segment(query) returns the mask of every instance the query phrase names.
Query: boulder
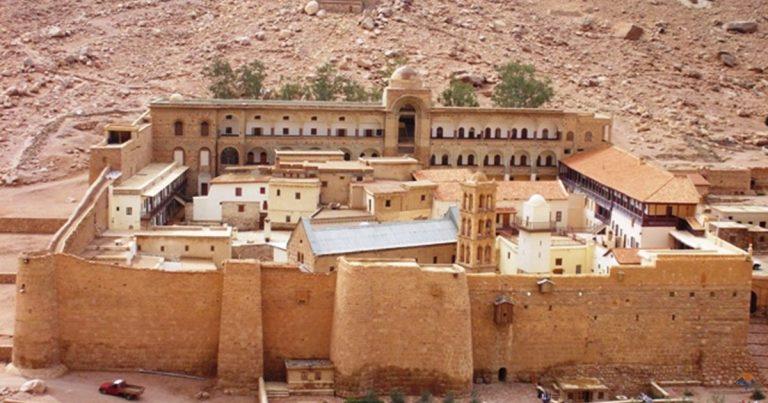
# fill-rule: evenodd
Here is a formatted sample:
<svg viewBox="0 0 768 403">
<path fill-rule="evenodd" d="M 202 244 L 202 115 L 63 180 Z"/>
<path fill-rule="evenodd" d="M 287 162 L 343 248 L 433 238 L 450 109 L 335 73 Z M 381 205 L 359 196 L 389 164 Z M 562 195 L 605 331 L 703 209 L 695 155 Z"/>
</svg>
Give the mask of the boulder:
<svg viewBox="0 0 768 403">
<path fill-rule="evenodd" d="M 33 394 L 33 395 L 37 394 L 41 394 L 45 393 L 46 389 L 46 385 L 42 380 L 38 379 L 32 379 L 22 384 L 19 390 L 20 392 Z"/>
<path fill-rule="evenodd" d="M 733 67 L 737 66 L 738 63 L 735 56 L 728 52 L 724 51 L 719 51 L 717 57 L 718 55 L 718 59 L 726 66 L 729 67 Z"/>
<path fill-rule="evenodd" d="M 52 26 L 48 28 L 47 32 L 47 36 L 51 38 L 60 38 L 65 37 L 69 35 L 69 32 L 64 30 L 58 26 Z"/>
<path fill-rule="evenodd" d="M 734 21 L 727 23 L 724 27 L 726 31 L 738 33 L 752 33 L 756 32 L 758 27 L 756 22 L 752 21 Z"/>
<path fill-rule="evenodd" d="M 304 12 L 309 15 L 315 15 L 320 9 L 319 3 L 315 0 L 311 0 L 306 4 L 304 8 Z"/>
<path fill-rule="evenodd" d="M 359 24 L 364 29 L 371 31 L 375 29 L 375 23 L 373 19 L 369 16 L 364 16 L 361 20 Z"/>
<path fill-rule="evenodd" d="M 643 28 L 633 23 L 620 23 L 615 26 L 614 32 L 614 36 L 620 38 L 628 40 L 639 40 L 642 36 L 644 32 Z"/>
</svg>

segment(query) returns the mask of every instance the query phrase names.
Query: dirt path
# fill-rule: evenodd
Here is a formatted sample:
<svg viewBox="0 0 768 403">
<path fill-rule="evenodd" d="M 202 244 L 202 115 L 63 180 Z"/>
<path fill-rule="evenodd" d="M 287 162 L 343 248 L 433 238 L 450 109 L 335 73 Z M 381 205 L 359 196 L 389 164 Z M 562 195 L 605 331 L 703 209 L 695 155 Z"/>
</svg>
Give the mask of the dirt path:
<svg viewBox="0 0 768 403">
<path fill-rule="evenodd" d="M 48 182 L 16 187 L 0 187 L 0 200 L 4 200 L 0 205 L 0 217 L 27 217 L 50 218 L 67 218 L 74 209 L 88 186 L 88 173 L 82 173 L 59 181 Z"/>
</svg>

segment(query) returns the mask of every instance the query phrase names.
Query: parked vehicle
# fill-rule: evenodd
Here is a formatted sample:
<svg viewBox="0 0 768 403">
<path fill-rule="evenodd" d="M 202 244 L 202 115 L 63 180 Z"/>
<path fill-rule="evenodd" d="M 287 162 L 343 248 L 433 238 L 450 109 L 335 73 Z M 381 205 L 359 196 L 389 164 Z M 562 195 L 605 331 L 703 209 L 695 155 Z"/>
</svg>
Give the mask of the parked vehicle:
<svg viewBox="0 0 768 403">
<path fill-rule="evenodd" d="M 145 389 L 143 386 L 127 384 L 123 379 L 118 379 L 111 382 L 104 382 L 99 388 L 99 392 L 103 394 L 122 397 L 128 400 L 134 400 L 138 399 Z"/>
</svg>

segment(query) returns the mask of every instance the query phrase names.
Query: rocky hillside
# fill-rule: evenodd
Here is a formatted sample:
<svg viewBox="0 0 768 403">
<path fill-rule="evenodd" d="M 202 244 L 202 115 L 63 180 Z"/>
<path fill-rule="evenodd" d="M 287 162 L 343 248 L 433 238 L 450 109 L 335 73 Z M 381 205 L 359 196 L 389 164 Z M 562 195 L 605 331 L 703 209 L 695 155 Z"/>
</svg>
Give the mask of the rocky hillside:
<svg viewBox="0 0 768 403">
<path fill-rule="evenodd" d="M 326 60 L 334 62 L 343 72 L 368 85 L 381 84 L 381 70 L 392 57 L 405 58 L 422 72 L 435 97 L 452 75 L 461 74 L 476 83 L 484 105 L 495 81 L 495 66 L 511 59 L 534 64 L 541 73 L 551 77 L 557 93 L 550 107 L 598 110 L 615 115 L 614 142 L 667 164 L 686 162 L 744 165 L 768 164 L 760 147 L 768 142 L 768 6 L 764 0 L 647 0 L 632 2 L 600 0 L 382 0 L 378 7 L 361 14 L 304 13 L 306 0 L 126 0 L 122 2 L 101 0 L 5 0 L 0 3 L 0 74 L 0 183 L 15 184 L 54 179 L 86 168 L 89 146 L 100 139 L 102 123 L 137 116 L 151 98 L 176 92 L 189 96 L 209 96 L 200 70 L 219 54 L 235 65 L 258 58 L 268 67 L 268 85 L 275 87 L 282 77 L 305 77 Z"/>
</svg>

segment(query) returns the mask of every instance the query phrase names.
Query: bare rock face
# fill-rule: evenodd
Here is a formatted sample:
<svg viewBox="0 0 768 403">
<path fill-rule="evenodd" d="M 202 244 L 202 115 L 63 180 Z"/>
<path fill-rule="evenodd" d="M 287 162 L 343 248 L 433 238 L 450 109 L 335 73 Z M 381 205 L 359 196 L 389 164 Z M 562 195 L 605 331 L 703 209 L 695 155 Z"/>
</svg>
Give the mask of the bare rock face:
<svg viewBox="0 0 768 403">
<path fill-rule="evenodd" d="M 643 28 L 633 23 L 625 23 L 627 22 L 617 24 L 614 31 L 614 36 L 628 40 L 639 40 L 642 36 L 644 32 Z"/>
<path fill-rule="evenodd" d="M 304 8 L 304 12 L 309 15 L 313 15 L 317 14 L 320 9 L 318 1 L 312 0 L 306 4 Z"/>
<path fill-rule="evenodd" d="M 757 31 L 758 27 L 757 23 L 753 21 L 733 21 L 728 23 L 724 25 L 725 30 L 729 32 L 742 33 L 746 34 L 747 33 L 753 33 Z"/>
</svg>

